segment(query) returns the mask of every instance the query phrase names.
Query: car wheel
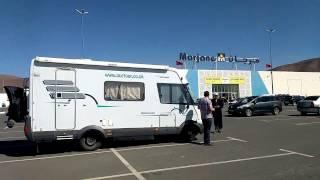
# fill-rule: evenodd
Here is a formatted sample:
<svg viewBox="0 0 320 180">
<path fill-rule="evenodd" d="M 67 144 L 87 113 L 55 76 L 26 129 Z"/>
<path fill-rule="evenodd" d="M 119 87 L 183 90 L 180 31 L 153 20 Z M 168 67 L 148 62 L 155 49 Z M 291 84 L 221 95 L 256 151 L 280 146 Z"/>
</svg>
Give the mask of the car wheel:
<svg viewBox="0 0 320 180">
<path fill-rule="evenodd" d="M 246 109 L 245 111 L 245 115 L 248 117 L 252 116 L 253 113 L 251 109 Z"/>
<path fill-rule="evenodd" d="M 274 115 L 275 115 L 279 114 L 280 110 L 278 107 L 274 107 L 272 113 Z"/>
<path fill-rule="evenodd" d="M 199 130 L 193 126 L 188 126 L 186 127 L 185 127 L 181 134 L 182 138 L 183 141 L 188 142 L 195 140 L 197 135 L 199 134 Z"/>
<path fill-rule="evenodd" d="M 97 135 L 93 133 L 86 133 L 85 135 L 80 138 L 80 145 L 82 149 L 88 151 L 92 151 L 96 150 L 102 146 L 102 142 L 100 137 Z"/>
</svg>

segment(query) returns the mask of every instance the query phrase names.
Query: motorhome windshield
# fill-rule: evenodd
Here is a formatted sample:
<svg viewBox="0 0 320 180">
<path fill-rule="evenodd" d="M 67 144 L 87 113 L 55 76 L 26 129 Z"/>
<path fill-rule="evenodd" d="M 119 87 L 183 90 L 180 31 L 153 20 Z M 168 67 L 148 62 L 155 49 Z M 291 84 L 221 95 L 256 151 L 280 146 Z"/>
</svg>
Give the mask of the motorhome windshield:
<svg viewBox="0 0 320 180">
<path fill-rule="evenodd" d="M 188 84 L 185 84 L 183 85 L 185 94 L 187 101 L 188 104 L 195 104 L 196 101 L 193 97 L 195 96 L 192 96 L 192 91 L 190 89 Z"/>
<path fill-rule="evenodd" d="M 188 89 L 185 85 L 181 84 L 172 84 L 162 83 L 158 83 L 158 90 L 161 104 L 186 104 L 184 105 L 190 104 L 194 104 L 194 102 L 190 94 Z"/>
</svg>

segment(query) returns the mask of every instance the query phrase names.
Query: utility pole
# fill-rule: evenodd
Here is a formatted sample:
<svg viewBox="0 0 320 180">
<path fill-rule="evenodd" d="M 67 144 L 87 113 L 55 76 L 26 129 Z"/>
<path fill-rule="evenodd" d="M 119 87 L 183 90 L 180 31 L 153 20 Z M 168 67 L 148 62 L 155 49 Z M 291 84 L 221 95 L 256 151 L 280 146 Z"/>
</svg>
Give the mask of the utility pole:
<svg viewBox="0 0 320 180">
<path fill-rule="evenodd" d="M 271 80 L 272 90 L 272 94 L 274 94 L 273 78 L 273 72 L 272 68 L 273 70 L 272 55 L 272 33 L 276 31 L 277 30 L 273 29 L 270 28 L 265 30 L 269 33 L 269 55 L 271 68 L 270 70 Z"/>
<path fill-rule="evenodd" d="M 81 10 L 75 9 L 75 11 L 79 13 L 81 16 L 81 29 L 82 45 L 82 57 L 85 58 L 84 45 L 85 44 L 84 39 L 84 16 L 88 14 L 90 12 L 88 12 L 83 9 Z"/>
</svg>

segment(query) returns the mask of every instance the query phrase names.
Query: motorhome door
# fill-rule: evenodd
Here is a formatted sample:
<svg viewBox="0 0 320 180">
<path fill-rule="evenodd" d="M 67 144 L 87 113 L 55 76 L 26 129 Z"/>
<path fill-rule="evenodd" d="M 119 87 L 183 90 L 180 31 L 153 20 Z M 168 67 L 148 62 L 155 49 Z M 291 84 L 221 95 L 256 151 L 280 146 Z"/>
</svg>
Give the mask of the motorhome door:
<svg viewBox="0 0 320 180">
<path fill-rule="evenodd" d="M 173 84 L 163 83 L 159 83 L 157 84 L 158 88 L 158 91 L 160 99 L 161 106 L 159 106 L 159 113 L 160 117 L 159 126 L 162 127 L 176 127 L 186 120 L 186 115 L 188 114 L 189 110 L 187 103 L 187 100 L 184 92 L 184 88 L 182 84 Z"/>
<path fill-rule="evenodd" d="M 64 130 L 73 129 L 75 128 L 76 116 L 76 92 L 73 91 L 73 89 L 76 89 L 76 71 L 71 69 L 57 69 L 55 72 L 55 78 L 56 82 L 54 94 L 55 104 L 55 128 L 58 130 Z"/>
</svg>

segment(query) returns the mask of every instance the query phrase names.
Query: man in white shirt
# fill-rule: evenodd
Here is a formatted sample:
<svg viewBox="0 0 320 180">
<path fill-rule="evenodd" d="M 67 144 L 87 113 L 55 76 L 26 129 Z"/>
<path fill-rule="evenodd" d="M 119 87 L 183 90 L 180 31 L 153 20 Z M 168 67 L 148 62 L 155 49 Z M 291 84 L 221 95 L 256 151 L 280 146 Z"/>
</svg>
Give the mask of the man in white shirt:
<svg viewBox="0 0 320 180">
<path fill-rule="evenodd" d="M 211 145 L 210 136 L 210 131 L 212 123 L 213 117 L 213 116 L 212 112 L 216 110 L 213 108 L 211 100 L 209 98 L 209 92 L 207 91 L 204 92 L 204 97 L 200 99 L 198 106 L 201 112 L 201 117 L 204 128 L 204 145 Z"/>
</svg>

